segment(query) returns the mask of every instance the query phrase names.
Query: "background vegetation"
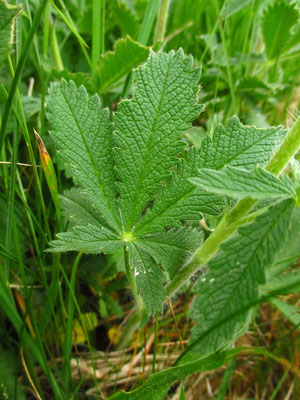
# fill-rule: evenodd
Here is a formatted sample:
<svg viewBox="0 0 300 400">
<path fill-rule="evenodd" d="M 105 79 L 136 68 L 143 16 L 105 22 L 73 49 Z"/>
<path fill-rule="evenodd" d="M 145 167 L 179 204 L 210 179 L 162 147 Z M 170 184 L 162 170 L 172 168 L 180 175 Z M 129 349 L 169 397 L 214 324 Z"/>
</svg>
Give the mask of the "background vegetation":
<svg viewBox="0 0 300 400">
<path fill-rule="evenodd" d="M 131 390 L 142 384 L 149 374 L 172 365 L 189 337 L 192 323 L 187 314 L 192 299 L 191 284 L 187 284 L 161 316 L 146 322 L 129 340 L 124 342 L 127 321 L 132 313 L 133 301 L 129 288 L 121 255 L 97 256 L 73 253 L 60 254 L 45 252 L 57 232 L 64 230 L 67 222 L 61 212 L 58 195 L 72 186 L 70 172 L 56 155 L 46 116 L 47 92 L 50 83 L 64 78 L 85 86 L 90 94 L 98 93 L 106 107 L 113 111 L 120 99 L 131 95 L 131 70 L 147 60 L 151 46 L 166 51 L 181 48 L 202 68 L 200 100 L 206 107 L 192 128 L 185 132 L 185 142 L 199 147 L 203 138 L 211 134 L 219 123 L 225 124 L 231 116 L 238 115 L 243 123 L 264 127 L 282 124 L 289 127 L 295 118 L 299 101 L 299 71 L 300 54 L 299 3 L 282 0 L 109 0 L 30 0 L 5 2 L 0 0 L 0 261 L 1 274 L 0 295 L 0 399 L 79 399 L 106 398 L 122 389 Z M 167 396 L 171 399 L 300 399 L 299 345 L 297 327 L 300 322 L 298 309 L 299 295 L 296 291 L 263 305 L 258 309 L 250 330 L 238 341 L 249 349 L 237 354 L 227 365 L 215 370 L 192 375 L 182 383 L 175 383 Z M 297 273 L 298 244 L 300 213 L 292 222 L 289 240 L 270 269 L 271 277 L 282 271 Z M 204 237 L 208 236 L 218 221 L 215 217 L 201 221 Z M 45 145 L 46 150 L 33 133 L 35 128 Z M 270 284 L 273 289 L 280 283 L 274 278 Z"/>
</svg>

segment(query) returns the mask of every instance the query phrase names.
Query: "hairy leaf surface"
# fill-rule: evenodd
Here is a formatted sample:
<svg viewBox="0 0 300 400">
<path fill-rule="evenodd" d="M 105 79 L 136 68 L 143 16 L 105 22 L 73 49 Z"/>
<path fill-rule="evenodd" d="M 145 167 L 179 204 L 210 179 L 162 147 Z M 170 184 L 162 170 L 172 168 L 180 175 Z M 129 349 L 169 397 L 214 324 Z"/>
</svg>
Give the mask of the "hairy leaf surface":
<svg viewBox="0 0 300 400">
<path fill-rule="evenodd" d="M 109 229 L 109 227 L 101 214 L 98 209 L 94 207 L 92 202 L 83 194 L 81 189 L 73 187 L 71 190 L 65 191 L 63 196 L 61 196 L 61 202 L 63 215 L 70 221 L 71 225 L 84 225 L 88 224 L 95 225 L 100 227 L 105 226 Z"/>
<path fill-rule="evenodd" d="M 212 139 L 205 137 L 200 150 L 193 148 L 188 151 L 180 135 L 186 131 L 202 109 L 198 101 L 198 90 L 199 70 L 193 68 L 191 57 L 186 57 L 180 49 L 176 52 L 151 54 L 147 62 L 133 72 L 134 93 L 132 99 L 121 102 L 113 116 L 114 134 L 107 109 L 102 109 L 98 96 L 89 97 L 83 86 L 77 88 L 73 82 L 62 81 L 51 86 L 48 102 L 49 118 L 53 130 L 52 137 L 64 161 L 70 165 L 74 181 L 80 187 L 66 193 L 62 199 L 64 214 L 71 222 L 69 232 L 59 234 L 58 239 L 51 243 L 51 251 L 81 251 L 89 253 L 110 253 L 123 247 L 128 263 L 126 267 L 130 281 L 142 297 L 149 312 L 153 314 L 162 310 L 166 295 L 163 286 L 166 279 L 172 277 L 200 244 L 202 238 L 198 231 L 187 227 L 183 222 L 200 220 L 203 212 L 214 216 L 220 214 L 224 205 L 222 197 L 208 192 L 192 184 L 189 179 L 205 168 L 216 170 L 228 165 L 253 169 L 254 165 L 264 165 L 286 133 L 282 128 L 259 129 L 243 126 L 236 117 L 232 118 L 226 127 L 218 127 Z M 108 61 L 117 63 L 123 47 L 136 45 L 129 37 L 117 45 L 115 52 L 107 56 Z M 276 180 L 276 194 L 288 186 L 286 182 Z M 273 185 L 275 177 L 272 182 L 264 182 L 263 190 Z M 115 71 L 108 71 L 107 76 Z"/>
<path fill-rule="evenodd" d="M 190 179 L 191 182 L 210 192 L 222 195 L 227 195 L 235 198 L 252 197 L 258 199 L 287 198 L 295 196 L 295 191 L 291 181 L 286 174 L 281 178 L 279 178 L 259 167 L 252 171 L 234 167 L 227 166 L 220 170 L 204 169 L 200 170 L 198 176 Z"/>
<path fill-rule="evenodd" d="M 135 85 L 135 91 L 132 99 L 120 103 L 117 111 L 114 115 L 116 133 L 115 135 L 118 147 L 115 152 L 117 171 L 120 181 L 118 186 L 120 193 L 120 206 L 122 213 L 124 228 L 129 231 L 138 221 L 144 208 L 153 197 L 153 193 L 160 187 L 160 182 L 169 176 L 169 169 L 176 164 L 176 157 L 185 147 L 180 134 L 188 128 L 192 120 L 198 115 L 202 108 L 197 102 L 199 71 L 192 69 L 192 58 L 184 56 L 183 52 L 179 49 L 175 54 L 172 50 L 169 54 L 162 53 L 158 55 L 152 52 L 147 64 L 134 71 L 133 78 Z"/>
<path fill-rule="evenodd" d="M 199 168 L 220 169 L 227 165 L 238 167 L 251 168 L 258 165 L 263 166 L 265 165 L 283 139 L 287 131 L 280 126 L 271 128 L 259 129 L 253 126 L 246 126 L 240 123 L 238 117 L 232 117 L 225 128 L 220 125 L 215 129 L 212 140 L 208 137 L 203 140 L 200 153 L 201 157 L 201 164 Z"/>
<path fill-rule="evenodd" d="M 154 315 L 156 311 L 162 311 L 163 305 L 166 295 L 163 286 L 163 282 L 165 281 L 165 277 L 160 268 L 149 254 L 135 244 L 131 243 L 128 247 L 130 268 L 132 269 L 133 274 L 139 294 L 140 293 L 149 312 Z"/>
<path fill-rule="evenodd" d="M 48 100 L 48 117 L 53 130 L 51 136 L 57 146 L 64 161 L 70 164 L 75 182 L 84 188 L 86 193 L 96 205 L 109 225 L 116 229 L 118 228 L 118 215 L 116 199 L 114 163 L 111 156 L 113 144 L 111 123 L 109 119 L 109 113 L 107 109 L 101 109 L 100 100 L 98 96 L 89 97 L 84 86 L 77 88 L 73 82 L 68 83 L 63 79 L 60 84 L 52 84 Z"/>
<path fill-rule="evenodd" d="M 90 224 L 83 226 L 75 226 L 72 231 L 57 234 L 58 240 L 54 240 L 50 243 L 51 247 L 49 251 L 55 252 L 72 251 L 80 251 L 92 254 L 107 253 L 111 253 L 123 247 L 123 244 L 119 237 L 110 230 L 104 227 L 100 227 Z"/>
<path fill-rule="evenodd" d="M 174 276 L 178 269 L 196 249 L 202 243 L 202 235 L 197 229 L 186 229 L 182 228 L 178 230 L 173 229 L 163 233 L 157 233 L 137 238 L 136 242 L 137 246 L 148 252 L 158 264 L 162 266 L 165 270 L 169 272 L 171 278 Z"/>
<path fill-rule="evenodd" d="M 213 215 L 219 215 L 224 204 L 223 199 L 219 197 L 206 192 L 190 183 L 188 179 L 198 173 L 201 162 L 197 148 L 192 148 L 189 152 L 187 160 L 180 160 L 177 166 L 177 174 L 173 173 L 171 177 L 170 182 L 167 188 L 163 190 L 162 194 L 157 196 L 152 209 L 148 209 L 146 215 L 138 226 L 136 230 L 138 234 L 144 234 L 155 231 L 159 231 L 166 227 L 180 227 L 183 220 L 197 220 L 201 219 L 201 213 L 207 213 Z"/>
<path fill-rule="evenodd" d="M 258 297 L 258 285 L 265 283 L 265 268 L 272 263 L 275 253 L 283 244 L 294 203 L 293 200 L 288 199 L 271 206 L 267 212 L 259 216 L 253 223 L 239 228 L 237 235 L 230 239 L 221 246 L 221 250 L 208 264 L 210 272 L 197 283 L 195 289 L 197 296 L 192 306 L 191 316 L 198 321 L 192 332 L 191 344 L 180 362 L 184 362 L 185 357 L 198 357 L 200 353 L 204 356 L 216 351 L 233 340 L 246 325 L 248 317 L 247 307 Z"/>
</svg>

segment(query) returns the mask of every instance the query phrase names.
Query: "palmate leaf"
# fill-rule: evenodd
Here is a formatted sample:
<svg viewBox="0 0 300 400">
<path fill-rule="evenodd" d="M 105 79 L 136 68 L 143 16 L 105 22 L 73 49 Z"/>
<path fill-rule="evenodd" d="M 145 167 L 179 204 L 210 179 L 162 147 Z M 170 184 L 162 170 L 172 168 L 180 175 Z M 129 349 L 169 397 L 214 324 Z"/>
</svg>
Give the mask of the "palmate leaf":
<svg viewBox="0 0 300 400">
<path fill-rule="evenodd" d="M 262 130 L 244 126 L 234 117 L 225 128 L 218 127 L 212 139 L 204 138 L 200 152 L 195 147 L 184 153 L 185 144 L 181 136 L 202 109 L 197 100 L 199 71 L 192 68 L 192 57 L 186 57 L 180 49 L 176 52 L 151 54 L 146 64 L 132 72 L 135 89 L 132 100 L 122 101 L 113 116 L 115 133 L 113 133 L 108 110 L 102 109 L 98 96 L 89 97 L 83 87 L 77 88 L 74 83 L 64 81 L 51 85 L 48 103 L 49 118 L 53 131 L 51 135 L 64 161 L 70 165 L 75 182 L 79 187 L 68 192 L 62 197 L 63 213 L 71 222 L 71 231 L 57 235 L 58 239 L 51 243 L 51 251 L 81 251 L 89 253 L 110 253 L 123 248 L 128 262 L 126 266 L 130 281 L 142 297 L 151 314 L 162 310 L 162 302 L 165 298 L 163 284 L 168 277 L 172 277 L 203 240 L 198 231 L 186 227 L 182 222 L 200 219 L 203 212 L 216 215 L 221 212 L 224 202 L 220 197 L 205 191 L 189 182 L 189 178 L 197 175 L 199 169 L 206 167 L 217 169 L 229 164 L 247 168 L 257 164 L 264 165 L 286 132 L 281 128 L 273 128 Z"/>
<path fill-rule="evenodd" d="M 259 167 L 252 171 L 234 167 L 227 166 L 220 170 L 203 169 L 199 171 L 198 176 L 190 179 L 191 182 L 210 192 L 222 195 L 227 195 L 234 198 L 252 197 L 256 199 L 265 199 L 284 198 L 295 197 L 295 191 L 292 182 L 286 174 L 280 179 L 270 173 Z"/>
<path fill-rule="evenodd" d="M 53 130 L 50 135 L 59 149 L 59 153 L 66 163 L 70 164 L 75 182 L 82 187 L 99 210 L 108 224 L 114 229 L 118 229 L 118 215 L 116 199 L 114 163 L 111 156 L 113 145 L 111 124 L 108 110 L 101 108 L 99 97 L 95 95 L 89 99 L 86 90 L 82 85 L 78 90 L 72 80 L 69 84 L 63 79 L 60 84 L 51 84 L 48 100 L 48 117 Z"/>
<path fill-rule="evenodd" d="M 284 242 L 294 204 L 293 200 L 287 199 L 270 207 L 265 213 L 257 217 L 255 221 L 245 226 L 239 228 L 238 233 L 221 246 L 221 251 L 208 263 L 209 273 L 196 284 L 195 291 L 197 295 L 191 309 L 191 315 L 197 322 L 192 332 L 190 346 L 182 357 L 181 362 L 187 359 L 191 361 L 192 357 L 206 356 L 216 351 L 233 340 L 247 324 L 248 318 L 248 309 L 258 296 L 258 285 L 265 283 L 265 268 L 272 263 L 276 252 Z"/>
<path fill-rule="evenodd" d="M 114 119 L 117 133 L 113 136 L 107 110 L 102 110 L 97 95 L 89 98 L 84 87 L 77 88 L 73 83 L 62 82 L 51 86 L 48 103 L 49 119 L 54 131 L 51 135 L 65 161 L 70 164 L 75 182 L 82 188 L 68 192 L 62 199 L 64 214 L 71 221 L 72 231 L 58 235 L 58 239 L 51 243 L 51 251 L 70 251 L 74 250 L 92 253 L 110 252 L 123 246 L 128 246 L 130 270 L 138 290 L 151 314 L 162 309 L 162 301 L 165 297 L 163 283 L 168 275 L 172 276 L 186 258 L 190 256 L 201 240 L 199 232 L 184 228 L 179 230 L 171 229 L 167 234 L 151 235 L 139 234 L 132 229 L 153 197 L 163 186 L 161 181 L 170 176 L 170 168 L 182 162 L 177 158 L 185 146 L 180 134 L 189 127 L 190 123 L 202 108 L 197 102 L 199 71 L 192 69 L 192 59 L 183 55 L 182 51 L 168 53 L 152 54 L 146 65 L 134 71 L 135 92 L 132 100 L 121 103 Z M 167 225 L 163 225 L 158 229 L 181 227 L 174 214 Z M 205 211 L 215 209 L 220 204 L 204 207 L 209 201 L 199 194 Z M 115 165 L 121 182 L 117 182 L 119 190 L 119 201 L 115 187 Z M 112 156 L 112 149 L 115 145 L 115 137 L 118 147 L 115 152 L 116 164 Z M 179 215 L 177 210 L 177 217 L 183 220 L 189 217 L 191 213 Z M 167 261 L 166 251 L 172 251 L 172 257 Z M 200 216 L 198 208 L 193 214 Z M 132 142 L 137 144 L 137 148 L 133 149 Z M 130 199 L 126 195 L 131 188 Z M 162 268 L 169 273 L 164 276 Z M 145 85 L 149 81 L 149 85 L 145 92 Z M 132 217 L 129 222 L 128 211 Z M 200 207 L 194 202 L 194 207 Z M 194 156 L 199 156 L 197 151 Z"/>
<path fill-rule="evenodd" d="M 199 71 L 192 69 L 192 58 L 184 56 L 183 52 L 179 50 L 175 54 L 172 50 L 169 54 L 162 53 L 158 55 L 152 52 L 146 65 L 132 72 L 135 85 L 135 91 L 133 97 L 130 101 L 123 101 L 119 104 L 118 111 L 114 114 L 115 134 L 118 148 L 115 152 L 117 171 L 120 181 L 118 185 L 120 196 L 120 206 L 122 214 L 124 229 L 129 230 L 133 228 L 140 218 L 145 206 L 151 201 L 156 190 L 160 188 L 160 182 L 169 176 L 169 170 L 176 165 L 176 157 L 185 147 L 180 134 L 188 128 L 191 122 L 199 113 L 203 107 L 197 103 Z"/>
</svg>

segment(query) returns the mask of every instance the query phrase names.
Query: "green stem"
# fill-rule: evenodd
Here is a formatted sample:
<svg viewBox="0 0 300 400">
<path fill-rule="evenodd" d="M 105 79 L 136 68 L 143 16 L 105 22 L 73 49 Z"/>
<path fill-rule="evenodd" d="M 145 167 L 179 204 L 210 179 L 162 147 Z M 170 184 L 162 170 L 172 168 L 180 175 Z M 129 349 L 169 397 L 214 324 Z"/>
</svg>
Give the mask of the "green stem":
<svg viewBox="0 0 300 400">
<path fill-rule="evenodd" d="M 174 294 L 184 283 L 188 279 L 217 252 L 222 242 L 228 239 L 238 228 L 241 225 L 250 220 L 244 217 L 253 206 L 257 200 L 246 198 L 247 199 L 240 200 L 232 210 L 229 215 L 225 215 L 215 230 L 205 242 L 197 249 L 192 258 L 176 275 L 173 280 L 166 287 L 166 292 L 168 296 Z M 266 170 L 277 175 L 281 172 L 300 147 L 300 118 L 299 116 L 295 123 L 276 152 L 266 166 Z"/>
<path fill-rule="evenodd" d="M 290 160 L 296 153 L 300 147 L 300 115 L 293 126 L 276 152 L 267 164 L 265 169 L 273 174 L 277 175 L 283 170 Z"/>
<path fill-rule="evenodd" d="M 158 339 L 159 321 L 159 315 L 157 311 L 156 315 L 155 324 L 155 337 L 153 347 L 153 354 L 152 369 L 152 373 L 155 373 L 156 365 L 156 361 L 157 345 Z"/>
<path fill-rule="evenodd" d="M 148 42 L 151 32 L 153 24 L 159 5 L 159 0 L 152 0 L 148 2 L 148 4 L 145 13 L 140 31 L 138 37 L 138 42 L 141 44 L 146 46 Z"/>
<path fill-rule="evenodd" d="M 159 9 L 158 16 L 155 33 L 154 38 L 154 43 L 164 40 L 166 27 L 168 15 L 170 0 L 161 0 Z"/>
<path fill-rule="evenodd" d="M 98 0 L 93 0 L 93 4 L 92 25 L 92 53 L 91 70 L 94 81 L 96 79 L 96 75 L 97 65 L 101 50 L 101 43 L 102 39 L 101 36 L 102 28 L 101 30 L 102 15 L 101 17 L 102 9 L 102 1 Z"/>
<path fill-rule="evenodd" d="M 46 56 L 48 52 L 49 33 L 50 21 L 50 2 L 46 5 L 44 17 L 43 36 L 43 56 Z"/>
<path fill-rule="evenodd" d="M 130 340 L 134 332 L 140 327 L 143 316 L 145 312 L 145 308 L 142 300 L 137 291 L 136 285 L 132 271 L 130 267 L 129 258 L 129 250 L 125 245 L 124 250 L 124 255 L 125 265 L 127 276 L 135 298 L 137 307 L 131 316 L 126 324 L 125 329 L 117 346 L 117 350 L 127 347 Z"/>
<path fill-rule="evenodd" d="M 137 289 L 131 267 L 130 268 L 129 255 L 129 251 L 128 247 L 125 246 L 124 249 L 124 257 L 125 265 L 127 276 L 129 282 L 135 299 L 139 310 L 143 309 L 143 302 L 137 291 Z"/>
<path fill-rule="evenodd" d="M 74 312 L 74 305 L 73 296 L 75 293 L 75 283 L 77 271 L 80 260 L 82 256 L 82 252 L 79 252 L 77 255 L 73 265 L 70 282 L 71 290 L 69 290 L 68 299 L 68 306 L 67 316 L 68 314 L 66 333 L 64 344 L 64 352 L 63 375 L 63 380 L 65 387 L 66 391 L 68 391 L 71 377 L 70 364 L 71 355 L 72 349 L 72 335 Z"/>
<path fill-rule="evenodd" d="M 53 24 L 51 28 L 51 45 L 55 62 L 59 71 L 62 71 L 64 68 L 62 60 L 58 43 L 56 34 L 56 30 L 54 24 Z"/>
</svg>

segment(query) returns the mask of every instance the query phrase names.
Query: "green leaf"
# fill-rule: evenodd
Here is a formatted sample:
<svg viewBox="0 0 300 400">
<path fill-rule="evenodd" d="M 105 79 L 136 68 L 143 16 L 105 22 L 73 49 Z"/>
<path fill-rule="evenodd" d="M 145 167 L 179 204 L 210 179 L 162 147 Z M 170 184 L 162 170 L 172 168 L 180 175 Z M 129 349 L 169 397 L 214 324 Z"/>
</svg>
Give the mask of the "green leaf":
<svg viewBox="0 0 300 400">
<path fill-rule="evenodd" d="M 285 316 L 296 326 L 300 326 L 300 313 L 299 309 L 296 305 L 290 304 L 277 298 L 273 298 L 272 300 L 271 298 L 271 303 Z"/>
<path fill-rule="evenodd" d="M 144 208 L 153 198 L 153 193 L 161 187 L 161 181 L 169 176 L 169 170 L 176 165 L 176 156 L 184 149 L 184 142 L 180 140 L 180 134 L 188 128 L 192 120 L 198 115 L 202 108 L 197 102 L 199 70 L 192 70 L 192 58 L 184 56 L 183 51 L 156 54 L 152 52 L 147 64 L 133 72 L 135 91 L 133 98 L 128 101 L 123 101 L 119 104 L 118 111 L 114 114 L 115 132 L 118 147 L 115 152 L 117 164 L 117 171 L 120 181 L 118 185 L 120 193 L 120 205 L 125 230 L 130 230 L 138 221 Z"/>
<path fill-rule="evenodd" d="M 68 83 L 63 79 L 60 84 L 51 84 L 48 102 L 48 117 L 53 131 L 50 135 L 59 149 L 59 153 L 66 163 L 70 164 L 75 183 L 83 188 L 85 193 L 91 200 L 107 222 L 113 228 L 118 229 L 119 223 L 116 199 L 114 163 L 112 157 L 113 140 L 112 135 L 112 127 L 107 109 L 102 109 L 98 95 L 89 98 L 86 89 L 82 86 L 78 89 L 72 81 Z"/>
<path fill-rule="evenodd" d="M 156 231 L 160 231 L 166 227 L 180 227 L 183 220 L 198 220 L 202 218 L 202 213 L 207 213 L 211 215 L 219 215 L 225 202 L 219 197 L 203 191 L 202 189 L 196 187 L 187 180 L 198 172 L 201 162 L 197 149 L 193 148 L 188 153 L 187 161 L 182 159 L 178 162 L 177 169 L 177 174 L 173 173 L 169 184 L 155 200 L 152 209 L 148 209 L 144 217 L 136 229 L 136 234 L 141 235 Z"/>
<path fill-rule="evenodd" d="M 300 289 L 300 270 L 296 270 L 285 274 L 282 274 L 277 277 L 269 279 L 265 285 L 264 286 L 264 291 L 268 293 L 273 291 L 282 293 L 283 294 L 299 293 Z M 299 254 L 298 257 L 300 256 Z"/>
<path fill-rule="evenodd" d="M 112 10 L 112 14 L 116 21 L 118 27 L 121 31 L 123 37 L 124 36 L 128 35 L 132 37 L 131 38 L 135 39 L 139 30 L 139 24 L 137 18 L 124 2 L 119 0 L 111 0 L 109 4 Z"/>
<path fill-rule="evenodd" d="M 128 36 L 125 38 L 120 39 L 115 43 L 113 51 L 107 52 L 102 58 L 98 67 L 98 74 L 97 85 L 100 94 L 107 92 L 109 88 L 123 77 L 128 74 L 131 70 L 147 60 L 150 49 L 136 42 Z"/>
<path fill-rule="evenodd" d="M 78 72 L 74 73 L 67 70 L 58 70 L 54 68 L 51 68 L 53 69 L 46 71 L 50 74 L 50 79 L 57 80 L 66 79 L 64 80 L 68 81 L 72 80 L 75 83 L 77 87 L 84 85 L 88 92 L 92 92 L 93 90 L 93 83 L 91 78 L 89 74 L 88 73 Z"/>
<path fill-rule="evenodd" d="M 4 0 L 0 0 L 0 61 L 1 63 L 8 53 L 12 45 L 14 36 L 14 30 L 15 18 L 21 13 L 23 8 L 21 4 L 17 5 L 13 5 L 9 4 Z"/>
<path fill-rule="evenodd" d="M 11 351 L 5 350 L 0 346 L 0 400 L 6 400 L 13 399 L 24 400 L 25 396 L 23 388 L 20 383 L 18 379 L 18 374 L 21 370 L 20 359 Z"/>
<path fill-rule="evenodd" d="M 207 356 L 229 343 L 246 327 L 249 317 L 248 308 L 258 296 L 258 285 L 265 283 L 265 268 L 272 263 L 276 251 L 280 248 L 284 241 L 294 203 L 289 199 L 273 205 L 263 214 L 257 217 L 255 221 L 250 224 L 239 228 L 238 233 L 221 246 L 221 251 L 207 264 L 210 272 L 197 283 L 195 289 L 197 296 L 192 306 L 191 316 L 198 321 L 192 332 L 190 346 L 182 357 L 181 362 L 188 358 L 198 357 L 199 353 L 203 356 Z"/>
<path fill-rule="evenodd" d="M 133 391 L 127 393 L 123 391 L 117 393 L 107 399 L 110 400 L 162 400 L 166 399 L 167 394 L 170 388 L 173 383 L 186 377 L 196 372 L 212 370 L 220 367 L 229 359 L 234 351 L 223 352 L 204 359 L 197 360 L 189 363 L 186 363 L 182 365 L 169 368 L 151 375 L 141 387 Z"/>
<path fill-rule="evenodd" d="M 269 199 L 295 197 L 295 191 L 292 182 L 286 174 L 279 178 L 259 167 L 255 168 L 255 170 L 251 171 L 239 168 L 227 166 L 220 170 L 204 169 L 200 170 L 198 176 L 190 179 L 191 182 L 209 192 L 229 196 L 235 198 L 251 197 L 257 199 Z"/>
<path fill-rule="evenodd" d="M 222 10 L 221 16 L 223 20 L 224 19 L 227 18 L 233 15 L 237 12 L 246 7 L 251 1 L 252 0 L 228 0 Z"/>
<path fill-rule="evenodd" d="M 300 240 L 300 207 L 295 207 L 292 214 L 289 232 L 288 233 L 288 238 L 285 244 L 281 248 L 279 252 L 277 253 L 273 264 L 267 271 L 267 275 L 269 278 L 277 275 L 286 270 L 291 266 L 296 264 L 297 260 L 300 256 L 299 240 Z M 283 279 L 282 275 L 279 279 Z M 286 279 L 287 275 L 283 278 Z M 290 272 L 288 275 L 291 275 Z"/>
<path fill-rule="evenodd" d="M 200 153 L 201 159 L 201 164 L 199 168 L 220 169 L 227 165 L 238 167 L 242 167 L 247 169 L 256 166 L 264 166 L 270 158 L 283 139 L 287 132 L 282 126 L 260 129 L 253 126 L 246 126 L 240 123 L 238 117 L 232 117 L 225 128 L 220 125 L 215 129 L 212 140 L 208 137 L 203 140 Z"/>
<path fill-rule="evenodd" d="M 150 255 L 133 243 L 130 243 L 128 248 L 129 252 L 129 260 L 132 271 L 138 292 L 141 295 L 149 313 L 155 315 L 156 311 L 161 312 L 163 308 L 162 303 L 166 297 L 163 285 L 164 280 L 165 282 L 165 276 Z"/>
<path fill-rule="evenodd" d="M 57 235 L 58 240 L 53 240 L 50 244 L 51 248 L 47 251 L 55 252 L 72 251 L 80 251 L 91 254 L 98 254 L 103 252 L 107 253 L 111 253 L 123 247 L 123 243 L 119 237 L 105 227 L 100 227 L 89 224 L 84 226 L 75 226 L 72 231 L 58 234 Z"/>
<path fill-rule="evenodd" d="M 145 250 L 152 256 L 156 263 L 162 266 L 165 270 L 169 272 L 171 279 L 183 264 L 201 244 L 203 236 L 198 230 L 182 228 L 178 230 L 171 229 L 165 233 L 157 233 L 137 238 L 135 242 L 137 246 Z"/>
<path fill-rule="evenodd" d="M 262 24 L 263 37 L 265 44 L 267 57 L 270 59 L 278 58 L 285 50 L 288 45 L 292 35 L 291 32 L 291 28 L 297 23 L 299 16 L 295 3 L 289 3 L 284 0 L 276 0 L 268 7 L 264 13 Z"/>
<path fill-rule="evenodd" d="M 60 197 L 61 201 L 62 211 L 63 215 L 70 221 L 71 225 L 84 225 L 88 224 L 95 225 L 99 227 L 106 226 L 109 230 L 109 224 L 108 226 L 98 209 L 94 207 L 92 202 L 83 194 L 81 189 L 73 187 L 70 191 L 65 191 L 63 196 Z"/>
</svg>

